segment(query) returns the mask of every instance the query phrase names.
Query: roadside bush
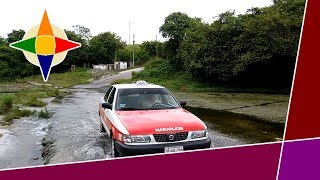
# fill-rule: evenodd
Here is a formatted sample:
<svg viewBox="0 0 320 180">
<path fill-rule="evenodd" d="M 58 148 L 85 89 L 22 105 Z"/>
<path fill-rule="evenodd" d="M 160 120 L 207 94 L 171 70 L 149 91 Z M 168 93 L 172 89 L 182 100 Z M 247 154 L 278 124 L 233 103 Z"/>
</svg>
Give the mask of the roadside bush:
<svg viewBox="0 0 320 180">
<path fill-rule="evenodd" d="M 173 76 L 177 71 L 168 61 L 163 59 L 154 58 L 145 63 L 145 70 L 139 73 L 134 73 L 133 76 L 134 79 L 141 79 L 160 78 L 169 78 Z"/>
<path fill-rule="evenodd" d="M 0 114 L 4 114 L 9 112 L 13 107 L 13 98 L 14 100 L 13 96 L 6 95 L 2 97 L 0 101 Z"/>
</svg>

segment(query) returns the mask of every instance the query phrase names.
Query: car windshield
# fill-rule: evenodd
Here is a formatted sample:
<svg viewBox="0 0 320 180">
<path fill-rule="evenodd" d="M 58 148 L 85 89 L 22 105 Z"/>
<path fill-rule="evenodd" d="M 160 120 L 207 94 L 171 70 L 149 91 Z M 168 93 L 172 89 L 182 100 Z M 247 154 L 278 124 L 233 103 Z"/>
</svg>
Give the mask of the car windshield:
<svg viewBox="0 0 320 180">
<path fill-rule="evenodd" d="M 170 93 L 165 89 L 163 88 L 134 88 L 130 89 L 119 89 L 118 91 L 116 103 L 116 109 L 119 110 L 150 110 L 167 109 L 171 109 L 180 107 L 180 106 Z"/>
</svg>

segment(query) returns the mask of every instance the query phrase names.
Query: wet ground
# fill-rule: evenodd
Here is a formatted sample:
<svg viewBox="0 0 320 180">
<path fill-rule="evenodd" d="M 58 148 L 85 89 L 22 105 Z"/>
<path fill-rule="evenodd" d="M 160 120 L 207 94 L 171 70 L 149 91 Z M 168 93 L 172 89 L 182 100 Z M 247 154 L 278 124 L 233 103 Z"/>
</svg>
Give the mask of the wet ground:
<svg viewBox="0 0 320 180">
<path fill-rule="evenodd" d="M 209 108 L 209 109 L 225 111 L 257 117 L 255 120 L 272 123 L 285 124 L 288 107 L 289 100 L 290 96 L 285 94 L 273 94 L 251 93 L 229 93 L 187 92 L 181 92 L 176 91 L 172 92 L 176 98 L 188 101 L 187 102 L 187 105 L 193 107 Z"/>
<path fill-rule="evenodd" d="M 106 88 L 104 86 L 112 81 L 116 77 L 110 77 L 89 85 L 76 86 L 73 90 L 72 88 L 73 93 L 62 99 L 49 103 L 47 110 L 54 112 L 53 117 L 49 119 L 27 118 L 16 120 L 12 126 L 8 128 L 0 127 L 0 132 L 3 136 L 0 139 L 0 169 L 38 165 L 47 164 L 51 164 L 99 159 L 110 158 L 110 147 L 111 143 L 105 134 L 99 132 L 98 103 Z M 282 128 L 277 125 L 260 122 L 255 121 L 252 117 L 232 113 L 196 108 L 187 107 L 187 109 L 201 118 L 208 127 L 209 132 L 209 136 L 212 140 L 212 147 L 222 147 L 262 142 L 275 141 L 282 137 Z M 117 76 L 130 78 L 130 71 Z"/>
</svg>

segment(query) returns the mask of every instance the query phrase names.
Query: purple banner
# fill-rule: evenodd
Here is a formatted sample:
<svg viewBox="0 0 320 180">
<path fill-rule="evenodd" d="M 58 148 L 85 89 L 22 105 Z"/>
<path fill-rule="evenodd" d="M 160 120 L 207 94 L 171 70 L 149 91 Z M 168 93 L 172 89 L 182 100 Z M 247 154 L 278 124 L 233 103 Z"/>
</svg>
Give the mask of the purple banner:
<svg viewBox="0 0 320 180">
<path fill-rule="evenodd" d="M 0 171 L 0 179 L 8 179 L 12 180 L 19 179 L 42 179 L 50 180 L 65 179 L 109 179 L 112 177 L 122 179 L 128 178 L 151 179 L 223 179 L 270 180 L 274 180 L 276 177 L 277 169 L 281 146 L 281 143 L 261 145 L 212 150 L 175 154 L 141 157 L 83 163 L 35 168 L 23 169 L 13 171 Z"/>
<path fill-rule="evenodd" d="M 289 142 L 285 142 L 284 144 L 281 163 L 280 169 L 279 180 L 320 180 L 320 140 L 305 140 L 303 141 Z"/>
</svg>

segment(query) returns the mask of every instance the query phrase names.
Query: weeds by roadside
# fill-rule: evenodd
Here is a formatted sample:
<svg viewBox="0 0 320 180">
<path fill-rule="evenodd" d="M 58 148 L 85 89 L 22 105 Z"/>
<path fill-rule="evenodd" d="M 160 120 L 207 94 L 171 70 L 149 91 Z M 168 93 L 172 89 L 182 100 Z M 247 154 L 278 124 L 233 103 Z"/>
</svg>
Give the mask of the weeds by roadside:
<svg viewBox="0 0 320 180">
<path fill-rule="evenodd" d="M 5 114 L 7 113 L 12 109 L 13 105 L 13 101 L 14 97 L 11 95 L 4 95 L 6 96 L 2 96 L 0 100 L 0 116 L 1 114 Z"/>
<path fill-rule="evenodd" d="M 50 87 L 51 86 L 57 86 L 65 88 L 67 88 L 71 87 L 75 85 L 88 83 L 89 81 L 92 77 L 92 73 L 86 69 L 81 68 L 77 68 L 73 71 L 70 71 L 62 73 L 54 73 L 50 74 L 48 81 L 51 84 L 45 84 L 42 79 L 41 75 L 39 75 L 31 76 L 16 80 L 17 83 L 26 83 L 31 82 L 45 85 Z"/>
<path fill-rule="evenodd" d="M 0 122 L 1 125 L 6 125 L 11 124 L 14 119 L 18 119 L 22 117 L 29 116 L 33 114 L 33 112 L 29 110 L 23 109 L 25 110 L 21 110 L 17 107 L 13 105 L 13 102 L 14 96 L 10 95 L 5 95 L 0 98 L 0 115 L 4 115 L 3 119 Z"/>
<path fill-rule="evenodd" d="M 18 119 L 22 117 L 26 117 L 32 115 L 33 113 L 32 111 L 28 110 L 25 109 L 21 110 L 17 107 L 14 107 L 13 109 L 6 114 L 5 115 L 3 119 L 3 121 L 7 124 L 11 124 L 11 123 L 14 119 Z"/>
<path fill-rule="evenodd" d="M 39 100 L 35 97 L 34 96 L 32 97 L 25 102 L 24 105 L 34 107 L 42 107 L 47 105 L 48 104 L 44 102 L 40 100 Z"/>
<path fill-rule="evenodd" d="M 7 94 L 9 93 L 0 94 L 0 115 L 4 115 L 1 121 L 0 120 L 0 125 L 10 125 L 14 119 L 18 119 L 22 117 L 32 116 L 31 115 L 47 119 L 51 117 L 53 114 L 46 109 L 39 112 L 27 110 L 28 109 L 18 109 L 20 105 L 24 106 L 33 107 L 43 107 L 48 104 L 39 99 L 41 98 L 54 97 L 59 96 L 63 96 L 64 92 L 61 92 L 57 89 L 53 87 L 43 86 L 38 86 L 40 87 L 27 88 L 16 91 L 18 92 Z"/>
<path fill-rule="evenodd" d="M 53 113 L 49 111 L 45 108 L 46 109 L 42 110 L 39 112 L 37 114 L 38 117 L 44 119 L 48 119 L 52 117 Z"/>
</svg>

